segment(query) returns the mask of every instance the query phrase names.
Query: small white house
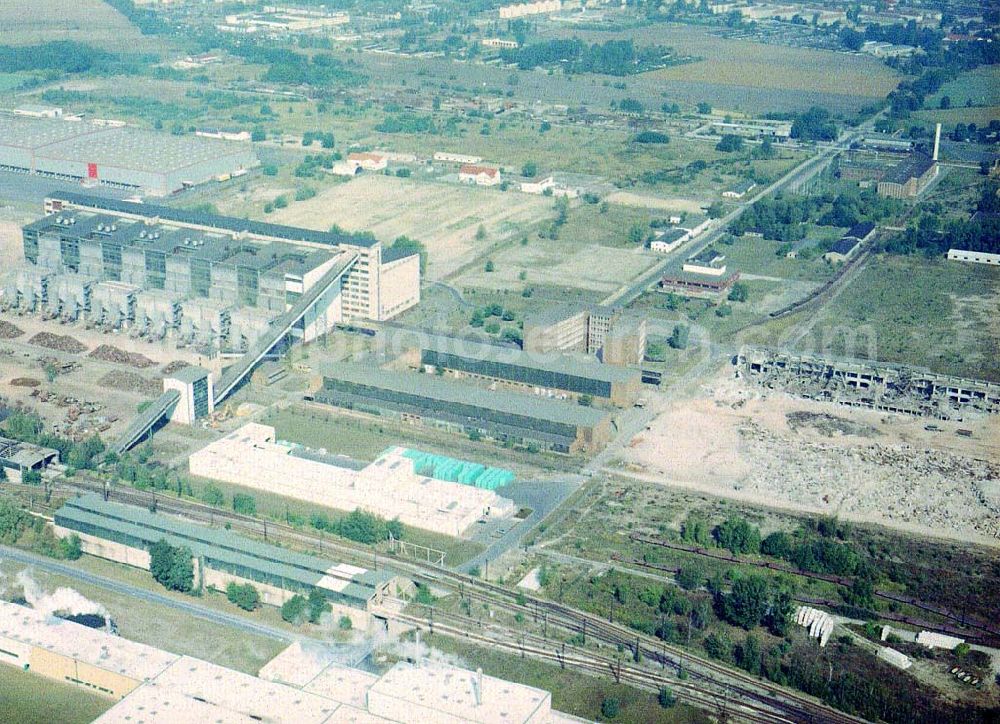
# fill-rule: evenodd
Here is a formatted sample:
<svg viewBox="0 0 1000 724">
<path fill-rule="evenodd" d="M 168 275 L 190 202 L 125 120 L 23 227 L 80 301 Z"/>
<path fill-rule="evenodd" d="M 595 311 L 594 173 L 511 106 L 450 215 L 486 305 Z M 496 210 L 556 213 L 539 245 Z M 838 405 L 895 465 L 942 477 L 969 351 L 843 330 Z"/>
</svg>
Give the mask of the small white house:
<svg viewBox="0 0 1000 724">
<path fill-rule="evenodd" d="M 347 157 L 347 162 L 354 164 L 367 171 L 377 171 L 386 169 L 388 164 L 388 160 L 386 156 L 377 153 L 363 152 L 350 153 Z"/>
<path fill-rule="evenodd" d="M 483 186 L 492 186 L 501 183 L 501 177 L 499 169 L 491 167 L 468 164 L 460 166 L 459 175 L 459 180 L 464 183 L 468 183 Z"/>
</svg>

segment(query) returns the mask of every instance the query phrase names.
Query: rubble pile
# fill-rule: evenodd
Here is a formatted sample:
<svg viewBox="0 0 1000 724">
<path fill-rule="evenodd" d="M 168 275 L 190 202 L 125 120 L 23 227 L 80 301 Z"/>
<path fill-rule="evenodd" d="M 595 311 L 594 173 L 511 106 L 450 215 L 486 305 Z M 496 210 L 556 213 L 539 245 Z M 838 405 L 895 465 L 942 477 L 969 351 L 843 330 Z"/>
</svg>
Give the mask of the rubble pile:
<svg viewBox="0 0 1000 724">
<path fill-rule="evenodd" d="M 162 374 L 166 376 L 172 375 L 180 370 L 190 366 L 187 362 L 180 360 L 174 360 L 163 367 Z"/>
<path fill-rule="evenodd" d="M 156 362 L 139 353 L 127 352 L 121 349 L 111 345 L 103 344 L 92 351 L 89 356 L 92 358 L 108 362 L 127 365 L 141 369 L 156 366 Z"/>
<path fill-rule="evenodd" d="M 47 332 L 39 332 L 30 339 L 29 343 L 36 345 L 63 352 L 74 353 L 74 354 L 86 351 L 87 347 L 74 338 L 68 335 L 58 335 Z"/>
<path fill-rule="evenodd" d="M 20 328 L 13 324 L 4 320 L 0 320 L 0 339 L 12 339 L 22 335 L 24 333 Z"/>
<path fill-rule="evenodd" d="M 132 392 L 147 397 L 159 395 L 162 391 L 162 385 L 158 382 L 144 377 L 136 373 L 116 370 L 106 374 L 97 381 L 99 385 L 119 391 Z"/>
<path fill-rule="evenodd" d="M 831 444 L 797 441 L 793 444 L 752 421 L 740 429 L 742 453 L 755 462 L 752 471 L 737 483 L 738 489 L 753 491 L 817 509 L 836 513 L 883 517 L 898 522 L 960 532 L 972 531 L 987 537 L 1000 537 L 1000 464 L 904 445 L 872 444 L 847 448 Z"/>
</svg>

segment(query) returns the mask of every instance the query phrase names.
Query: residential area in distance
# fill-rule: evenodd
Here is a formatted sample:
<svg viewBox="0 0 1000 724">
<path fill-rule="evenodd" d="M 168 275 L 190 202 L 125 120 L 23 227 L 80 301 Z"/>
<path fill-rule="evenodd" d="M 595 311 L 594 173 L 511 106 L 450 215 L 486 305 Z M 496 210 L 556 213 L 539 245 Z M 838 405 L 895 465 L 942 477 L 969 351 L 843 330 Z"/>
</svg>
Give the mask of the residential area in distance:
<svg viewBox="0 0 1000 724">
<path fill-rule="evenodd" d="M 1000 714 L 1000 11 L 993 2 L 733 0 L 229 0 L 11 0 L 0 4 L 0 722 L 35 722 L 504 722 L 993 722 Z"/>
</svg>

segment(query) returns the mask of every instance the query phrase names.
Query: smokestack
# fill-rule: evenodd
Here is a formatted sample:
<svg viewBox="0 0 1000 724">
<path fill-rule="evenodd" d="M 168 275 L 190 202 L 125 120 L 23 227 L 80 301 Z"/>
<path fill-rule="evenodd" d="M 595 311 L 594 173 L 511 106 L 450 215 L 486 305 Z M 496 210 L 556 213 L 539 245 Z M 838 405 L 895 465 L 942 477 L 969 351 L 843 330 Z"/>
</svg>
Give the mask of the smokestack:
<svg viewBox="0 0 1000 724">
<path fill-rule="evenodd" d="M 480 706 L 482 703 L 482 681 L 483 673 L 482 668 L 476 668 L 476 678 L 473 680 L 472 685 L 476 706 Z"/>
<path fill-rule="evenodd" d="M 939 148 L 941 132 L 941 122 L 936 124 L 935 136 L 932 159 L 936 162 L 939 157 Z"/>
</svg>

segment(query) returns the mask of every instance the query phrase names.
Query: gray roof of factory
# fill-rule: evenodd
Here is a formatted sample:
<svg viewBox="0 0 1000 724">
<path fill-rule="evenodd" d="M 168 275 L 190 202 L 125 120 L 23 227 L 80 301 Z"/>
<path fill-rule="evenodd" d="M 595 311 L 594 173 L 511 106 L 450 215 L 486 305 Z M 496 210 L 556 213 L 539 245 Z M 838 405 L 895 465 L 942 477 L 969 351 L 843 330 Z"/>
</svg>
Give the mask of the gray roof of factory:
<svg viewBox="0 0 1000 724">
<path fill-rule="evenodd" d="M 573 403 L 548 399 L 534 395 L 497 390 L 488 390 L 472 384 L 442 379 L 432 375 L 416 373 L 403 373 L 355 363 L 338 363 L 329 365 L 322 370 L 325 376 L 332 379 L 413 395 L 427 397 L 441 402 L 475 406 L 503 413 L 541 419 L 581 427 L 595 427 L 609 416 L 607 412 Z"/>
</svg>

